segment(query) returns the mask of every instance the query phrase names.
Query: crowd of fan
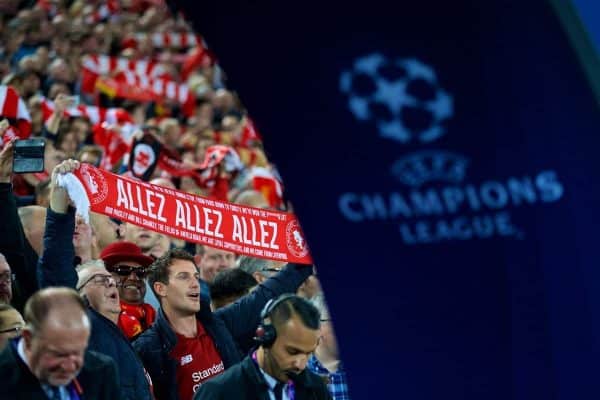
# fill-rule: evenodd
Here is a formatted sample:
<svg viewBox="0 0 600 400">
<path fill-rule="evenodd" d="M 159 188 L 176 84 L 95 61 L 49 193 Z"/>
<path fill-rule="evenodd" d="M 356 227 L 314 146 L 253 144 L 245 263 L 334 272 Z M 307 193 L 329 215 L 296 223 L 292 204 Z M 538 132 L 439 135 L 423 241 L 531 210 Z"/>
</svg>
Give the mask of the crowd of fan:
<svg viewBox="0 0 600 400">
<path fill-rule="evenodd" d="M 328 311 L 313 266 L 258 259 L 179 240 L 92 212 L 89 224 L 76 214 L 66 191 L 58 186 L 56 176 L 76 170 L 82 162 L 167 187 L 248 206 L 290 211 L 278 174 L 265 155 L 260 136 L 236 94 L 227 88 L 225 75 L 205 43 L 180 13 L 170 9 L 162 0 L 126 0 L 92 1 L 45 0 L 31 1 L 7 0 L 0 2 L 0 122 L 0 179 L 0 350 L 0 398 L 33 398 L 70 399 L 81 398 L 168 399 L 267 398 L 278 399 L 349 398 Z M 158 143 L 161 150 L 180 165 L 198 172 L 198 180 L 156 163 L 136 174 L 133 143 L 150 138 Z M 45 141 L 44 172 L 19 174 L 11 172 L 16 139 L 41 138 Z M 215 149 L 226 149 L 227 156 L 219 164 L 209 163 Z"/>
</svg>

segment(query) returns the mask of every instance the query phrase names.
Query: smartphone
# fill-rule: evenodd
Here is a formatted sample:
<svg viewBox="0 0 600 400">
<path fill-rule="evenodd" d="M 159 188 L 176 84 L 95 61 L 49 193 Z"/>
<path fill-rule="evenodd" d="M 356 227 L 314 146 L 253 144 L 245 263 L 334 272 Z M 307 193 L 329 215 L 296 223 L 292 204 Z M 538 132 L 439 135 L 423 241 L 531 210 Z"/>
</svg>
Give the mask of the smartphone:
<svg viewBox="0 0 600 400">
<path fill-rule="evenodd" d="M 78 107 L 80 103 L 80 98 L 78 95 L 68 96 L 69 102 L 69 107 Z"/>
<path fill-rule="evenodd" d="M 31 173 L 44 171 L 44 166 L 45 140 L 41 139 L 27 139 L 25 140 L 17 140 L 14 144 L 13 173 Z"/>
</svg>

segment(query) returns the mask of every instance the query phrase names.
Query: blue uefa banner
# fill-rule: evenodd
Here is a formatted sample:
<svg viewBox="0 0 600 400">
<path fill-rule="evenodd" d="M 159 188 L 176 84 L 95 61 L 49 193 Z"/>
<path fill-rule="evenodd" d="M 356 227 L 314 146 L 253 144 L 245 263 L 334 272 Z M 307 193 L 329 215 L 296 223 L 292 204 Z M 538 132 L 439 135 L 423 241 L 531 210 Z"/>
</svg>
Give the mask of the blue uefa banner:
<svg viewBox="0 0 600 400">
<path fill-rule="evenodd" d="M 352 399 L 591 399 L 600 396 L 600 276 L 597 230 L 600 225 L 600 115 L 597 103 L 553 7 L 546 1 L 444 2 L 425 1 L 392 6 L 369 1 L 353 8 L 341 2 L 278 4 L 261 1 L 207 5 L 197 12 L 185 9 L 219 59 L 222 67 L 264 136 L 269 157 L 277 163 L 311 248 L 332 312 L 350 382 Z"/>
</svg>

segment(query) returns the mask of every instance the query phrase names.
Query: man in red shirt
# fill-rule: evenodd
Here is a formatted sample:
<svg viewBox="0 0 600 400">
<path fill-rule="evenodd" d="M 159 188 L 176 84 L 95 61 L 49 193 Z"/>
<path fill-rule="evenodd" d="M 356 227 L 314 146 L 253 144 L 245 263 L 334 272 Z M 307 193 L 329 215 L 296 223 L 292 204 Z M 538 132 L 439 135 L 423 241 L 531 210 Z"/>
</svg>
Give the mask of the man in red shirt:
<svg viewBox="0 0 600 400">
<path fill-rule="evenodd" d="M 161 304 L 155 323 L 133 343 L 152 379 L 156 398 L 163 400 L 191 400 L 194 392 L 205 382 L 242 360 L 243 355 L 240 351 L 253 338 L 255 329 L 260 321 L 260 312 L 268 300 L 284 293 L 294 293 L 298 288 L 312 273 L 312 265 L 288 264 L 281 272 L 260 285 L 253 291 L 236 302 L 212 313 L 209 303 L 200 298 L 200 272 L 190 254 L 182 250 L 176 249 L 170 251 L 151 265 L 148 276 L 149 283 Z"/>
</svg>

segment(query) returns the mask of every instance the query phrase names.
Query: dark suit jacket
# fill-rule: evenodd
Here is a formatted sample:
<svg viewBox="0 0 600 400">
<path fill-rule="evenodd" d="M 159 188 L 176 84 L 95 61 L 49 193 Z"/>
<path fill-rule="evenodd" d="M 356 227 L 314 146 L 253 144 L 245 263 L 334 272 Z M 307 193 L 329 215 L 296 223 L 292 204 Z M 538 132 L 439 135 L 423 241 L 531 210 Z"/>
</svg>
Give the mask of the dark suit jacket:
<svg viewBox="0 0 600 400">
<path fill-rule="evenodd" d="M 18 355 L 15 342 L 9 343 L 0 354 L 0 400 L 49 400 L 37 379 L 30 371 Z M 108 357 L 92 351 L 87 351 L 84 360 L 84 365 L 77 378 L 83 392 L 80 400 L 115 400 L 120 399 L 118 378 L 114 362 Z"/>
<path fill-rule="evenodd" d="M 215 377 L 203 383 L 194 396 L 194 400 L 269 400 L 269 387 L 262 374 L 249 355 L 241 362 L 227 370 L 222 374 Z M 329 392 L 323 380 L 315 374 L 306 369 L 294 380 L 295 400 L 322 400 L 331 399 Z"/>
</svg>

